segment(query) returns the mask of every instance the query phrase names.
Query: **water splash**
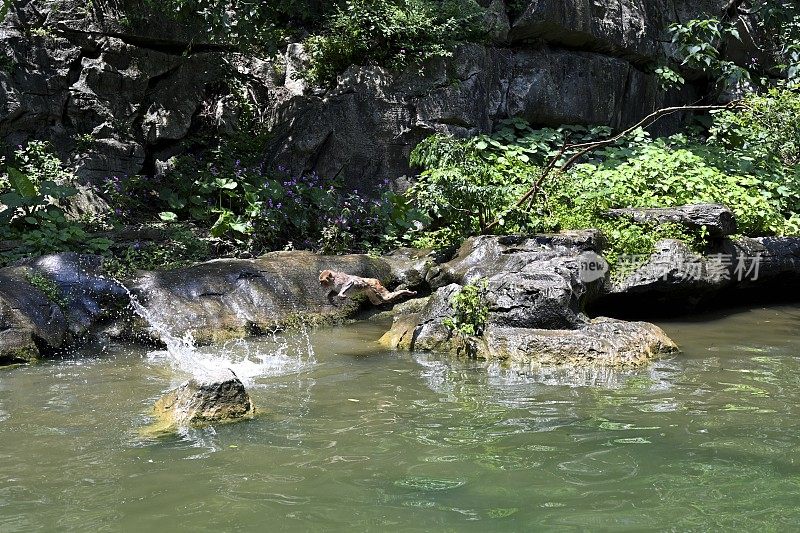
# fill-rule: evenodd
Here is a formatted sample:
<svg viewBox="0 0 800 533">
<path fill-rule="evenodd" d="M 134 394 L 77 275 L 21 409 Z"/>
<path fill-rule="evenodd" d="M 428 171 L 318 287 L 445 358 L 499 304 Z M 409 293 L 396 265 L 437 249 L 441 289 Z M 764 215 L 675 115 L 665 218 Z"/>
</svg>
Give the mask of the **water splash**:
<svg viewBox="0 0 800 533">
<path fill-rule="evenodd" d="M 131 307 L 135 314 L 144 319 L 150 328 L 166 346 L 166 350 L 155 350 L 148 353 L 148 358 L 155 362 L 166 362 L 176 370 L 191 376 L 201 376 L 226 368 L 232 370 L 246 386 L 253 386 L 259 377 L 277 376 L 302 372 L 315 364 L 316 359 L 309 335 L 305 327 L 295 335 L 279 335 L 275 331 L 270 338 L 258 340 L 234 340 L 221 346 L 197 347 L 190 331 L 180 337 L 173 334 L 168 327 L 138 301 L 137 297 L 128 291 Z"/>
</svg>

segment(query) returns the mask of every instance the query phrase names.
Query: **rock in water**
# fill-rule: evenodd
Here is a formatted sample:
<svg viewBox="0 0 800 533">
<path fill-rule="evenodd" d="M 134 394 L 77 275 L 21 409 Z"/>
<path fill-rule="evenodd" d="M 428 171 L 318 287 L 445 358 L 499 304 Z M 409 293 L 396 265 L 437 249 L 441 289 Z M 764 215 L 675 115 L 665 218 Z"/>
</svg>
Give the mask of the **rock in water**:
<svg viewBox="0 0 800 533">
<path fill-rule="evenodd" d="M 255 410 L 253 403 L 243 384 L 231 370 L 226 369 L 215 373 L 193 378 L 165 394 L 155 403 L 154 412 L 157 421 L 149 428 L 148 433 L 163 433 L 172 432 L 181 427 L 202 426 L 217 422 L 232 422 L 252 417 Z"/>
<path fill-rule="evenodd" d="M 656 358 L 679 352 L 678 347 L 658 326 L 644 322 L 629 322 L 601 317 L 576 330 L 554 330 L 515 328 L 489 328 L 483 338 L 477 341 L 472 351 L 473 355 L 481 359 L 500 361 L 525 366 L 558 366 L 585 367 L 600 366 L 618 368 L 633 368 L 646 365 Z"/>
</svg>

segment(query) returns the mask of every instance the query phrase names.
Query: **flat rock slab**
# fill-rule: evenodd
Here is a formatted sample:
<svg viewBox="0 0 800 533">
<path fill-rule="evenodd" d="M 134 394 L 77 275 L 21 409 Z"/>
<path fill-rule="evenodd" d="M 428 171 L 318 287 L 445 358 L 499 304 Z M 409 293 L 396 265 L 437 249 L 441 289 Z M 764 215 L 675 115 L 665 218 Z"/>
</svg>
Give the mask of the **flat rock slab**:
<svg viewBox="0 0 800 533">
<path fill-rule="evenodd" d="M 630 322 L 598 317 L 583 327 L 573 330 L 554 330 L 507 328 L 489 328 L 482 339 L 475 341 L 474 355 L 480 359 L 504 361 L 517 365 L 550 366 L 633 368 L 643 366 L 660 357 L 678 352 L 678 347 L 658 326 L 644 322 Z"/>
</svg>

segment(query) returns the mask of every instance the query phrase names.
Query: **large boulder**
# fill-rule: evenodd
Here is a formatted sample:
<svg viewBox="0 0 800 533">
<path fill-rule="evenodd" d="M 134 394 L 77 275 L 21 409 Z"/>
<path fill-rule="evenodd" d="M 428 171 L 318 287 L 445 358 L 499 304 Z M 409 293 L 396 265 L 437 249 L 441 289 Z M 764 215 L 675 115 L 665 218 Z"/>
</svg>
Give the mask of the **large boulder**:
<svg viewBox="0 0 800 533">
<path fill-rule="evenodd" d="M 40 355 L 39 347 L 55 350 L 64 346 L 68 339 L 68 325 L 60 306 L 17 272 L 12 272 L 7 270 L 0 270 L 0 365 L 9 363 L 33 361 Z"/>
<path fill-rule="evenodd" d="M 0 269 L 0 360 L 31 360 L 43 352 L 48 353 L 63 349 L 78 340 L 101 337 L 107 326 L 128 315 L 129 298 L 126 288 L 118 281 L 103 273 L 103 260 L 98 256 L 64 253 L 44 256 L 24 261 L 14 266 Z"/>
<path fill-rule="evenodd" d="M 619 368 L 631 368 L 646 365 L 654 359 L 678 352 L 678 347 L 658 326 L 644 322 L 629 322 L 600 317 L 576 329 L 568 330 L 559 330 L 489 327 L 481 339 L 471 339 L 470 353 L 480 359 L 527 366 L 559 366 L 582 367 L 601 366 Z"/>
<path fill-rule="evenodd" d="M 51 284 L 57 292 L 56 297 L 65 316 L 70 334 L 75 338 L 93 336 L 111 322 L 128 315 L 130 302 L 128 291 L 122 283 L 109 274 L 104 273 L 103 260 L 100 256 L 74 253 L 61 253 L 48 255 L 23 262 L 21 269 L 27 272 L 27 276 L 35 275 Z"/>
<path fill-rule="evenodd" d="M 307 252 L 274 252 L 252 260 L 230 259 L 212 261 L 184 268 L 167 271 L 142 273 L 132 282 L 131 291 L 137 298 L 149 323 L 156 330 L 150 332 L 156 338 L 165 331 L 178 338 L 190 333 L 197 342 L 219 341 L 306 322 L 316 323 L 337 321 L 352 315 L 359 307 L 359 302 L 327 295 L 318 280 L 320 271 L 328 269 L 359 276 L 377 278 L 387 285 L 391 284 L 391 269 L 386 262 L 366 255 L 322 256 Z"/>
<path fill-rule="evenodd" d="M 651 324 L 602 319 L 590 320 L 583 312 L 584 305 L 603 290 L 607 265 L 596 252 L 601 243 L 595 231 L 526 237 L 479 237 L 466 241 L 454 259 L 431 269 L 428 274 L 431 285 L 438 288 L 421 311 L 398 316 L 390 330 L 378 342 L 392 349 L 450 352 L 506 363 L 533 365 L 607 366 L 620 368 L 639 366 L 657 357 L 677 351 L 677 347 L 660 329 Z M 460 316 L 454 300 L 468 283 L 479 287 L 479 305 L 485 306 L 486 322 L 469 336 L 456 328 Z M 587 267 L 600 266 L 599 271 Z"/>
<path fill-rule="evenodd" d="M 742 237 L 735 239 L 721 239 L 703 253 L 695 252 L 684 243 L 676 240 L 664 240 L 657 243 L 655 251 L 648 257 L 623 257 L 612 280 L 590 305 L 597 312 L 625 316 L 632 313 L 650 314 L 660 311 L 667 314 L 689 311 L 731 301 L 740 303 L 757 298 L 783 298 L 795 293 L 800 287 L 800 237 L 770 237 L 752 238 Z"/>
<path fill-rule="evenodd" d="M 173 432 L 181 428 L 203 426 L 215 423 L 235 422 L 251 418 L 255 412 L 255 407 L 243 384 L 231 370 L 223 369 L 217 372 L 194 377 L 176 388 L 167 392 L 155 403 L 153 413 L 156 420 L 145 432 L 153 434 Z"/>
<path fill-rule="evenodd" d="M 486 282 L 485 297 L 489 313 L 488 323 L 504 327 L 555 328 L 572 328 L 585 322 L 586 318 L 582 313 L 587 297 L 600 291 L 605 281 L 604 274 L 590 279 L 582 276 L 582 266 L 598 257 L 596 251 L 601 243 L 599 233 L 590 230 L 553 235 L 492 237 L 488 236 L 467 239 L 454 259 L 432 270 L 429 275 L 431 286 L 435 288 L 452 283 L 463 285 L 471 283 Z"/>
</svg>

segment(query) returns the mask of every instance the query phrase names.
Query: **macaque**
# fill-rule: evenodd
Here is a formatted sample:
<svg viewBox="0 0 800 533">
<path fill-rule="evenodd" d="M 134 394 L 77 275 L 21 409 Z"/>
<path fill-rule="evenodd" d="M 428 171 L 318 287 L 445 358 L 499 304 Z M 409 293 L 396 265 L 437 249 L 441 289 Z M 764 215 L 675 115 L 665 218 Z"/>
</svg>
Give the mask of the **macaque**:
<svg viewBox="0 0 800 533">
<path fill-rule="evenodd" d="M 364 278 L 330 270 L 324 270 L 320 272 L 319 281 L 322 287 L 328 289 L 326 296 L 336 293 L 338 297 L 345 298 L 360 294 L 365 294 L 373 305 L 379 305 L 390 302 L 398 297 L 406 295 L 415 296 L 416 292 L 408 290 L 401 290 L 390 292 L 382 285 L 378 279 L 370 278 Z"/>
</svg>

